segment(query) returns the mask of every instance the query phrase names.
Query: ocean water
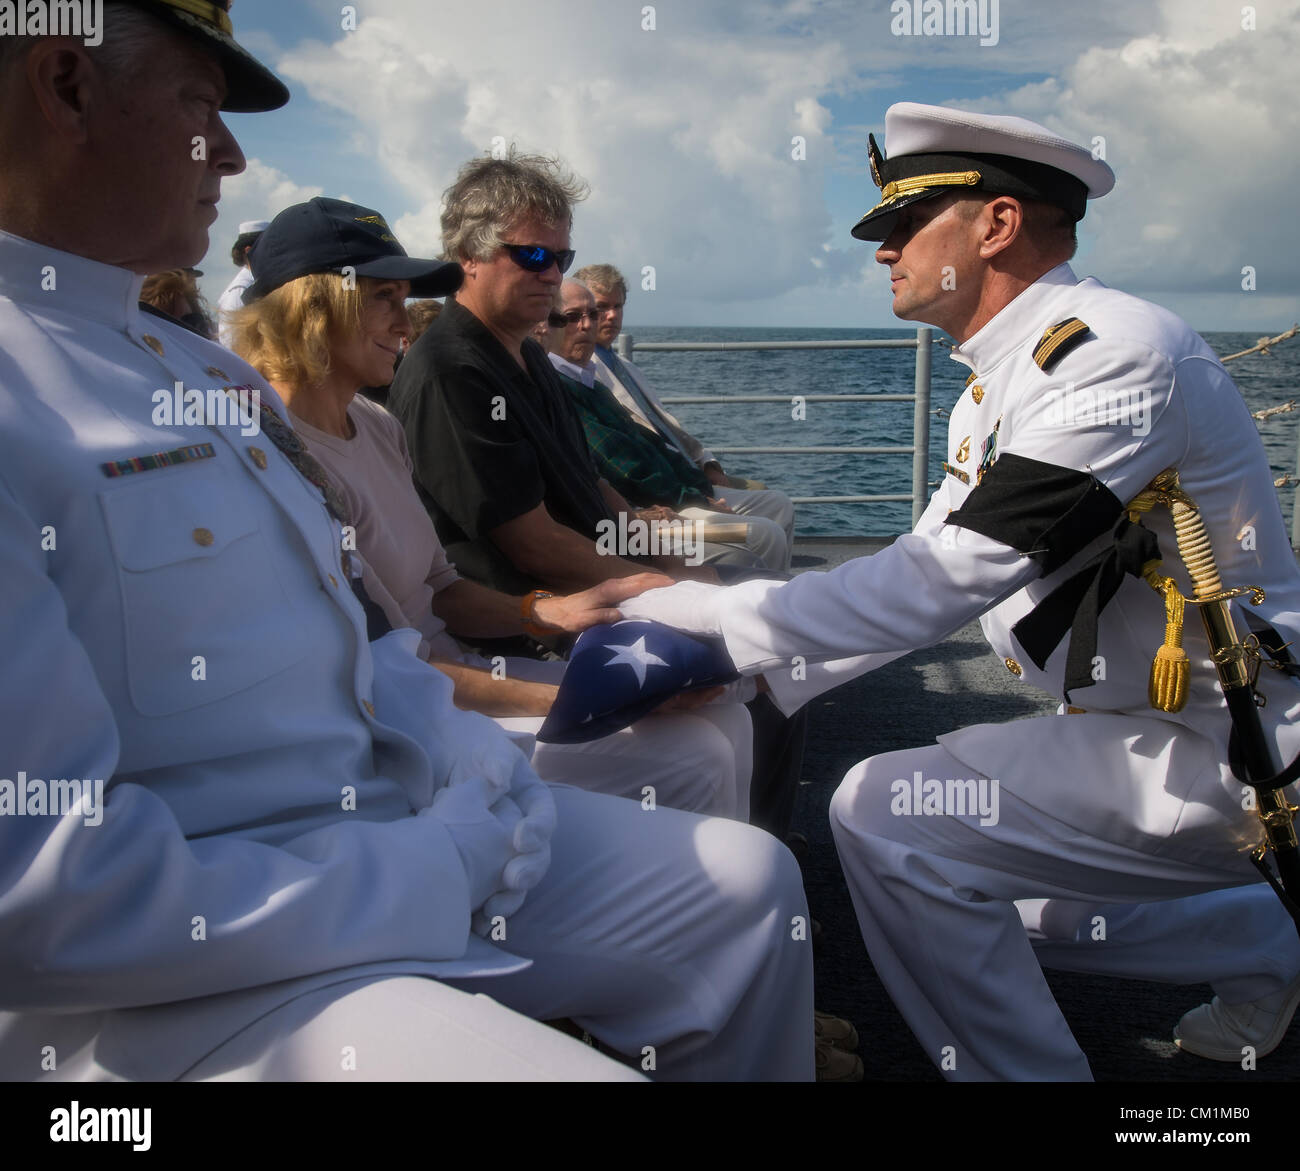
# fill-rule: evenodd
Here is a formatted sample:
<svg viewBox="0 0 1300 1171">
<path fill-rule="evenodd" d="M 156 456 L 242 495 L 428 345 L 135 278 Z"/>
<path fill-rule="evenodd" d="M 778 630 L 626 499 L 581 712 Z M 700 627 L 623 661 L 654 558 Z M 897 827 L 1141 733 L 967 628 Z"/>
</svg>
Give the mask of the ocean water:
<svg viewBox="0 0 1300 1171">
<path fill-rule="evenodd" d="M 799 351 L 633 352 L 659 395 L 779 394 L 786 402 L 749 404 L 678 404 L 669 407 L 690 431 L 709 446 L 908 446 L 913 438 L 913 403 L 807 403 L 805 420 L 793 420 L 790 399 L 799 394 L 911 393 L 914 383 L 915 350 L 805 350 Z M 793 496 L 907 493 L 911 482 L 911 455 L 744 454 L 719 457 L 729 472 L 758 479 Z M 901 533 L 911 528 L 911 504 L 904 502 L 798 505 L 796 524 L 800 535 L 866 536 Z M 1252 412 L 1300 398 L 1300 339 L 1280 342 L 1269 355 L 1253 354 L 1227 366 Z M 822 340 L 915 337 L 915 329 L 822 329 L 627 327 L 635 342 Z M 931 401 L 931 431 L 929 479 L 932 492 L 941 478 L 948 419 L 946 415 L 963 390 L 969 369 L 949 358 L 947 337 L 936 330 L 932 356 Z M 1275 477 L 1296 473 L 1299 410 L 1271 417 L 1257 424 Z M 1217 354 L 1225 355 L 1253 346 L 1266 331 L 1216 332 L 1202 335 Z M 1296 491 L 1294 483 L 1278 489 L 1283 515 L 1290 526 Z M 1268 331 L 1270 336 L 1290 327 L 1287 321 Z"/>
</svg>

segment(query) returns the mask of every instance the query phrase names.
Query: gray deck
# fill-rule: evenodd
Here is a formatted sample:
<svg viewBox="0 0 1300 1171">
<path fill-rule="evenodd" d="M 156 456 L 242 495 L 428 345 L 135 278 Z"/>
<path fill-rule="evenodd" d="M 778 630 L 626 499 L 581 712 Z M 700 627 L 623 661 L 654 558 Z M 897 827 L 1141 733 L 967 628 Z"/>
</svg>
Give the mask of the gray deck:
<svg viewBox="0 0 1300 1171">
<path fill-rule="evenodd" d="M 1015 680 L 988 648 L 975 624 L 935 647 L 912 654 L 821 697 L 811 705 L 804 773 L 794 827 L 808 836 L 811 848 L 803 866 L 812 914 L 821 921 L 826 936 L 816 961 L 818 1007 L 852 1019 L 858 1029 L 867 1080 L 938 1081 L 941 1077 L 915 1041 L 876 976 L 862 943 L 829 830 L 827 807 L 839 779 L 856 762 L 874 754 L 931 743 L 938 734 L 973 723 L 1006 721 L 1054 711 L 1056 703 L 1035 689 Z M 1176 986 L 1048 972 L 1049 983 L 1098 1081 L 1223 1081 L 1241 1084 L 1300 1078 L 1300 1047 L 1296 1028 L 1271 1056 L 1261 1059 L 1255 1072 L 1181 1053 L 1172 1042 L 1171 1029 L 1183 1012 L 1211 997 L 1207 986 Z M 880 548 L 889 538 L 848 541 L 813 538 L 796 542 L 795 570 L 824 569 Z"/>
</svg>

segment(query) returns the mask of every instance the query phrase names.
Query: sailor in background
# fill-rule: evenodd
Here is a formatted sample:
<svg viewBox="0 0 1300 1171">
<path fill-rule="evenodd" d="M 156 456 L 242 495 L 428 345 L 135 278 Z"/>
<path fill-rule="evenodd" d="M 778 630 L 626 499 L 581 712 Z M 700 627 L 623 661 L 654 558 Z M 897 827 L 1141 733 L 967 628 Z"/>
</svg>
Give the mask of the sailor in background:
<svg viewBox="0 0 1300 1171">
<path fill-rule="evenodd" d="M 1191 663 L 1187 699 L 1181 712 L 1152 710 L 1147 677 L 1166 634 L 1165 600 L 1137 575 L 1155 554 L 1185 596 L 1192 593 L 1167 509 L 1155 509 L 1128 525 L 1124 507 L 1171 467 L 1206 518 L 1224 584 L 1262 586 L 1262 606 L 1234 605 L 1239 630 L 1273 627 L 1284 643 L 1300 636 L 1300 580 L 1258 433 L 1233 383 L 1206 343 L 1174 314 L 1071 272 L 1075 221 L 1114 184 L 1111 169 L 1085 150 L 1026 120 L 901 102 L 886 116 L 887 159 L 872 145 L 872 170 L 882 198 L 852 230 L 857 239 L 881 241 L 876 260 L 889 267 L 895 315 L 945 328 L 971 377 L 952 415 L 944 480 L 915 529 L 878 554 L 785 583 L 753 582 L 726 589 L 688 582 L 623 603 L 623 614 L 721 635 L 742 673 L 764 673 L 784 711 L 837 683 L 943 638 L 975 618 L 1010 673 L 1061 698 L 1058 715 L 952 731 L 935 745 L 871 758 L 849 772 L 832 802 L 832 826 L 871 960 L 928 1055 L 950 1079 L 1088 1079 L 1091 1071 L 1050 993 L 1029 937 L 1042 941 L 1043 960 L 1083 970 L 1179 981 L 1211 978 L 1221 998 L 1180 1023 L 1185 1047 L 1240 1060 L 1243 1046 L 1275 1045 L 1300 996 L 1300 950 L 1292 924 L 1246 859 L 1260 826 L 1229 766 L 1229 722 L 1200 622 L 1189 605 L 1183 644 Z M 1264 729 L 1280 768 L 1300 750 L 1300 688 L 1287 673 L 1261 671 Z M 999 797 L 993 814 L 962 808 L 972 791 Z M 1110 915 L 1103 940 L 1090 928 L 1095 914 Z M 793 655 L 819 665 L 791 677 Z"/>
<path fill-rule="evenodd" d="M 243 292 L 255 281 L 249 262 L 249 253 L 271 223 L 266 220 L 240 222 L 238 236 L 232 248 L 232 260 L 238 267 L 238 271 L 218 300 L 219 321 L 218 326 L 220 343 L 229 348 L 233 336 L 224 314 L 243 308 Z"/>
</svg>

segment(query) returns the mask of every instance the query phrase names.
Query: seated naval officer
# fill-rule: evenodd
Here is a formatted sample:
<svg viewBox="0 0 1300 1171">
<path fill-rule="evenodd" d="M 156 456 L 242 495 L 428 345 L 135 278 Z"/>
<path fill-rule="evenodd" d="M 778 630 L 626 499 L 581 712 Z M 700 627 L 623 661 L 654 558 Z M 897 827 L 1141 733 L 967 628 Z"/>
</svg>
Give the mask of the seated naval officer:
<svg viewBox="0 0 1300 1171">
<path fill-rule="evenodd" d="M 1280 647 L 1300 635 L 1300 581 L 1261 442 L 1239 393 L 1210 348 L 1173 313 L 1073 274 L 1074 224 L 1114 183 L 1109 166 L 1070 142 L 1028 121 L 901 102 L 886 113 L 887 159 L 872 146 L 872 173 L 883 195 L 853 230 L 889 269 L 896 316 L 940 326 L 958 342 L 952 356 L 972 371 L 951 420 L 944 480 L 915 529 L 878 554 L 784 584 L 750 582 L 724 590 L 687 582 L 623 603 L 622 613 L 721 635 L 741 672 L 763 671 L 785 711 L 832 685 L 943 638 L 976 617 L 1010 673 L 1061 698 L 1059 715 L 949 732 L 936 745 L 871 758 L 849 772 L 831 804 L 834 833 L 871 961 L 928 1055 L 950 1079 L 1088 1079 L 1089 1067 L 1050 994 L 1015 901 L 1048 900 L 1068 913 L 1034 923 L 1045 961 L 1085 970 L 1176 981 L 1210 975 L 1220 999 L 1179 1023 L 1181 1044 L 1212 1056 L 1276 1043 L 1300 997 L 1300 945 L 1285 913 L 1236 914 L 1242 899 L 1260 909 L 1273 897 L 1246 856 L 1261 836 L 1253 792 L 1234 773 L 1228 709 L 1211 661 L 1211 642 L 1191 605 L 1178 642 L 1184 598 L 1211 582 L 1213 562 L 1188 519 L 1189 498 L 1200 511 L 1224 587 L 1262 586 L 1260 605 L 1231 604 L 1238 630 L 1258 633 L 1285 669 L 1260 671 L 1261 728 L 1250 748 L 1288 766 L 1300 748 L 1300 691 Z M 1111 920 L 1104 942 L 1077 928 L 1080 909 L 1131 906 Z M 1179 898 L 1178 932 L 1168 932 L 1153 901 Z M 813 662 L 798 682 L 780 670 L 796 654 Z"/>
<path fill-rule="evenodd" d="M 321 197 L 285 209 L 270 223 L 253 254 L 259 275 L 246 294 L 246 307 L 233 316 L 232 349 L 266 376 L 289 410 L 289 421 L 331 478 L 346 503 L 367 591 L 394 627 L 412 627 L 421 633 L 419 653 L 454 680 L 456 706 L 497 718 L 506 729 L 536 735 L 552 706 L 567 663 L 510 657 L 493 663 L 464 649 L 453 636 L 516 636 L 534 628 L 573 633 L 616 618 L 615 602 L 670 579 L 650 574 L 612 581 L 568 597 L 506 595 L 460 577 L 445 552 L 412 484 L 403 430 L 395 418 L 357 393 L 360 385 L 387 383 L 408 328 L 406 295 L 447 295 L 462 282 L 459 266 L 426 261 L 426 272 L 416 272 L 380 214 L 355 204 Z M 747 819 L 752 735 L 748 713 L 739 702 L 707 703 L 703 692 L 668 701 L 679 710 L 652 713 L 614 734 L 579 744 L 538 743 L 530 761 L 541 779 L 641 801 L 648 785 L 658 805 Z M 342 273 L 349 267 L 365 274 L 350 284 Z"/>
<path fill-rule="evenodd" d="M 224 6 L 193 0 L 117 0 L 106 5 L 101 46 L 73 37 L 0 38 L 0 575 L 0 1078 L 636 1078 L 640 1075 L 531 1020 L 570 1017 L 640 1065 L 651 1046 L 658 1078 L 811 1078 L 814 1066 L 810 944 L 792 940 L 791 921 L 807 914 L 795 861 L 777 841 L 744 825 L 540 783 L 517 748 L 489 719 L 453 707 L 450 681 L 415 656 L 416 631 L 397 630 L 370 641 L 361 599 L 351 590 L 335 495 L 289 431 L 274 389 L 237 355 L 138 308 L 143 276 L 202 257 L 223 180 L 245 163 L 219 112 L 275 109 L 289 98 L 282 84 L 234 43 Z M 178 383 L 191 397 L 179 417 L 170 398 Z"/>
<path fill-rule="evenodd" d="M 549 318 L 545 344 L 551 362 L 576 405 L 597 470 L 611 486 L 639 508 L 659 507 L 667 521 L 678 517 L 697 522 L 705 539 L 721 525 L 743 529 L 743 542 L 705 541 L 704 563 L 737 563 L 733 556 L 746 549 L 742 565 L 752 565 L 754 556 L 766 567 L 784 572 L 790 569 L 790 549 L 783 527 L 765 517 L 737 515 L 715 491 L 706 475 L 657 436 L 636 422 L 597 375 L 592 356 L 594 347 L 595 299 L 588 287 L 574 279 L 565 279 Z"/>
</svg>

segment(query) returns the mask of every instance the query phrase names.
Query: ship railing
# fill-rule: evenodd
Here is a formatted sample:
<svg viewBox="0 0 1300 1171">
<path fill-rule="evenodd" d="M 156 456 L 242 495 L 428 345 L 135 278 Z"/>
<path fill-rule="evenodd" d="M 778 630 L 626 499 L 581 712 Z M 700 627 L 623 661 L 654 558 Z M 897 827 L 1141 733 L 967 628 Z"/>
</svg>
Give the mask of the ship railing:
<svg viewBox="0 0 1300 1171">
<path fill-rule="evenodd" d="M 810 394 L 798 396 L 805 403 L 860 403 L 913 402 L 913 443 L 905 446 L 724 446 L 711 448 L 716 454 L 770 454 L 911 455 L 911 492 L 905 493 L 834 496 L 804 496 L 790 497 L 795 504 L 911 502 L 913 526 L 919 519 L 928 501 L 928 470 L 931 408 L 931 357 L 934 331 L 928 327 L 919 327 L 914 338 L 783 341 L 675 342 L 636 342 L 631 334 L 621 333 L 615 343 L 616 352 L 623 360 L 633 360 L 636 353 L 655 352 L 773 350 L 910 349 L 916 350 L 913 394 Z M 665 396 L 660 400 L 666 405 L 689 404 L 710 405 L 791 402 L 791 395 L 723 394 Z"/>
</svg>

